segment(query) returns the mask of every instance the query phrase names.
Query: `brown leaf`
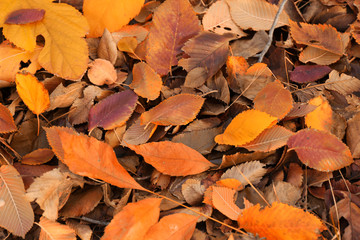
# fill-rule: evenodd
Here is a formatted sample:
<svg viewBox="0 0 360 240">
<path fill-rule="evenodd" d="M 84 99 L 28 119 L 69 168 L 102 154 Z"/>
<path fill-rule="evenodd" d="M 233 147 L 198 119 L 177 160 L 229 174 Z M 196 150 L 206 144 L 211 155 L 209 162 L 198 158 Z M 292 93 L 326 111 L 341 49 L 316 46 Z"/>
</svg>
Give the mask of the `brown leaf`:
<svg viewBox="0 0 360 240">
<path fill-rule="evenodd" d="M 137 119 L 126 131 L 123 137 L 123 141 L 130 144 L 135 145 L 143 144 L 147 142 L 153 134 L 157 128 L 157 125 L 151 123 L 146 126 L 140 124 L 140 119 Z"/>
<path fill-rule="evenodd" d="M 101 101 L 90 109 L 89 116 L 89 121 L 88 128 L 90 132 L 96 127 L 102 127 L 107 130 L 112 129 L 116 127 L 122 126 L 130 117 L 134 110 L 138 99 L 137 95 L 131 90 L 124 90 L 126 91 L 116 93 L 108 97 Z M 119 107 L 119 102 L 122 103 Z"/>
<path fill-rule="evenodd" d="M 193 149 L 188 147 L 181 143 L 176 143 L 165 141 L 160 142 L 156 142 L 148 143 L 140 145 L 128 145 L 129 148 L 133 150 L 138 154 L 143 156 L 145 161 L 153 166 L 160 172 L 168 175 L 175 176 L 184 176 L 196 174 L 200 173 L 215 165 L 210 162 L 198 152 Z"/>
<path fill-rule="evenodd" d="M 294 135 L 289 138 L 288 143 L 289 148 L 295 150 L 300 160 L 306 165 L 317 170 L 322 171 L 328 172 L 340 169 L 353 163 L 353 160 L 349 148 L 342 142 L 338 138 L 331 134 L 324 132 L 311 129 L 304 129 L 299 131 Z"/>
<path fill-rule="evenodd" d="M 198 18 L 187 0 L 167 0 L 157 8 L 154 14 L 152 27 L 150 29 L 147 44 L 147 52 L 146 59 L 148 63 L 156 72 L 162 76 L 167 74 L 171 70 L 171 66 L 177 65 L 178 61 L 177 56 L 181 53 L 181 49 L 186 41 L 199 33 L 200 29 Z"/>
<path fill-rule="evenodd" d="M 58 85 L 54 91 L 50 94 L 50 107 L 46 110 L 50 111 L 53 110 L 57 108 L 62 108 L 71 106 L 72 103 L 78 98 L 79 98 L 86 83 L 82 82 L 77 82 L 69 85 L 65 87 L 62 83 Z"/>
<path fill-rule="evenodd" d="M 14 120 L 8 108 L 4 106 L 4 105 L 0 103 L 0 133 L 5 133 L 12 132 L 17 130 L 17 128 L 14 122 Z"/>
<path fill-rule="evenodd" d="M 358 113 L 346 122 L 348 126 L 346 132 L 346 141 L 352 154 L 354 158 L 359 158 L 360 156 L 360 113 Z"/>
<path fill-rule="evenodd" d="M 179 61 L 179 66 L 181 66 L 188 72 L 195 68 L 200 67 L 206 68 L 208 72 L 207 77 L 211 77 L 223 66 L 226 61 L 227 56 L 229 51 L 229 41 L 233 38 L 233 34 L 219 35 L 214 33 L 206 32 L 201 32 L 200 34 L 186 42 L 182 50 L 191 57 L 184 59 L 184 58 Z"/>
<path fill-rule="evenodd" d="M 76 238 L 75 231 L 66 225 L 53 221 L 50 220 L 45 217 L 41 217 L 39 224 L 41 228 L 40 237 L 39 235 L 39 240 L 59 239 L 66 240 L 76 240 Z"/>
<path fill-rule="evenodd" d="M 0 208 L 0 226 L 6 229 L 13 234 L 25 238 L 25 234 L 30 230 L 33 224 L 34 220 L 34 214 L 31 206 L 29 201 L 25 197 L 25 191 L 23 182 L 20 175 L 14 167 L 10 165 L 4 165 L 0 167 L 0 198 L 2 202 L 2 206 Z"/>
<path fill-rule="evenodd" d="M 57 157 L 69 167 L 70 171 L 85 176 L 100 179 L 121 188 L 126 188 L 143 189 L 128 173 L 118 162 L 115 154 L 112 148 L 107 144 L 90 137 L 83 135 L 79 135 L 69 128 L 54 127 L 46 129 L 47 137 L 50 144 Z"/>
<path fill-rule="evenodd" d="M 146 233 L 158 220 L 160 212 L 160 203 L 162 199 L 156 198 L 150 198 L 134 203 L 130 203 L 125 206 L 122 211 L 116 214 L 110 223 L 105 229 L 105 232 L 101 240 L 126 239 L 132 240 L 139 239 L 148 239 L 143 237 L 147 234 Z"/>
<path fill-rule="evenodd" d="M 195 119 L 196 116 L 200 110 L 205 100 L 205 99 L 200 96 L 195 95 L 191 94 L 180 94 L 169 98 L 165 100 L 158 105 L 148 111 L 144 112 L 140 117 L 141 125 L 146 125 L 150 123 L 161 125 L 185 125 Z"/>
</svg>

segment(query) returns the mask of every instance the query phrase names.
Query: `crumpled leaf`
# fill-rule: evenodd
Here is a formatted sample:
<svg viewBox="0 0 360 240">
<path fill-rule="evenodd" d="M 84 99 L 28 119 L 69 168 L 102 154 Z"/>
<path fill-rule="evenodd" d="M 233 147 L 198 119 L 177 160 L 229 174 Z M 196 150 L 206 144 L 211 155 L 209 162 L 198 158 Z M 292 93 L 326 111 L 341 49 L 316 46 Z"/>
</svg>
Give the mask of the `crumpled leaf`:
<svg viewBox="0 0 360 240">
<path fill-rule="evenodd" d="M 90 132 L 96 127 L 102 127 L 107 130 L 123 125 L 130 117 L 135 108 L 138 97 L 133 91 L 129 90 L 124 90 L 126 91 L 116 93 L 106 98 L 91 108 L 89 114 L 89 121 L 88 128 Z"/>
<path fill-rule="evenodd" d="M 35 77 L 29 73 L 23 74 L 19 72 L 16 76 L 16 86 L 18 94 L 26 105 L 34 114 L 38 115 L 44 112 L 50 105 L 50 100 L 48 92 L 44 87 L 43 83 L 39 82 L 36 77 Z"/>
<path fill-rule="evenodd" d="M 27 62 L 30 60 L 31 62 L 29 66 L 21 69 L 21 70 L 26 71 L 32 74 L 34 74 L 37 70 L 41 68 L 37 60 L 42 47 L 38 46 L 32 52 L 23 50 L 14 46 L 7 40 L 0 44 L 0 80 L 10 82 L 14 82 L 15 80 L 16 73 L 20 71 L 20 66 L 21 61 L 23 62 Z"/>
<path fill-rule="evenodd" d="M 3 227 L 13 234 L 25 238 L 25 234 L 30 230 L 33 225 L 34 219 L 34 213 L 29 201 L 25 197 L 25 191 L 23 182 L 19 173 L 13 166 L 9 165 L 4 165 L 0 167 L 0 198 L 3 203 L 0 209 L 0 226 Z"/>
<path fill-rule="evenodd" d="M 262 211 L 259 204 L 244 210 L 238 219 L 239 226 L 247 231 L 257 234 L 261 237 L 265 237 L 269 240 L 286 240 L 309 239 L 316 239 L 320 236 L 320 232 L 325 230 L 326 228 L 319 218 L 308 212 L 305 212 L 301 209 L 289 206 L 282 203 L 274 202 L 271 207 L 265 207 Z"/>
<path fill-rule="evenodd" d="M 148 63 L 156 72 L 162 76 L 167 74 L 171 70 L 171 66 L 177 65 L 178 61 L 177 56 L 181 53 L 181 49 L 184 45 L 185 42 L 199 33 L 201 28 L 197 17 L 188 0 L 167 0 L 157 8 L 154 14 L 152 25 L 149 32 L 147 43 L 147 52 L 146 59 Z"/>
<path fill-rule="evenodd" d="M 79 135 L 71 129 L 59 127 L 52 127 L 45 129 L 49 143 L 58 158 L 69 167 L 70 171 L 80 175 L 100 179 L 121 188 L 126 188 L 143 189 L 129 174 L 119 163 L 113 150 L 109 145 L 94 138 L 83 135 Z"/>
<path fill-rule="evenodd" d="M 133 0 L 129 1 L 125 0 L 102 0 L 101 3 L 96 0 L 84 0 L 83 7 L 84 16 L 85 16 L 90 26 L 90 31 L 87 37 L 93 38 L 100 37 L 103 33 L 105 28 L 112 32 L 116 31 L 125 25 L 140 12 L 141 8 L 144 4 L 145 0 Z"/>
<path fill-rule="evenodd" d="M 205 99 L 200 96 L 195 95 L 191 94 L 178 94 L 167 99 L 148 111 L 144 112 L 140 117 L 141 125 L 146 125 L 150 123 L 161 125 L 184 125 L 194 120 L 196 116 L 200 110 L 205 100 Z"/>
<path fill-rule="evenodd" d="M 235 23 L 243 29 L 248 29 L 250 28 L 256 31 L 259 30 L 269 30 L 271 27 L 279 7 L 264 0 L 226 0 L 227 4 L 229 5 L 230 9 L 231 16 Z M 289 25 L 289 18 L 287 14 L 282 10 L 276 28 L 285 25 Z"/>
<path fill-rule="evenodd" d="M 250 142 L 256 138 L 261 132 L 275 124 L 277 120 L 277 118 L 270 115 L 264 112 L 258 110 L 252 109 L 253 110 L 248 110 L 241 113 L 236 116 L 231 122 L 225 130 L 223 134 L 217 135 L 215 138 L 215 142 L 222 144 L 233 145 L 237 146 L 245 144 Z"/>
<path fill-rule="evenodd" d="M 124 239 L 148 239 L 144 237 L 149 228 L 157 222 L 160 214 L 160 204 L 162 199 L 158 198 L 149 198 L 142 200 L 135 203 L 130 203 L 125 206 L 122 211 L 116 214 L 110 223 L 105 229 L 105 233 L 101 239 L 103 240 Z"/>
<path fill-rule="evenodd" d="M 159 172 L 172 176 L 184 176 L 196 174 L 200 173 L 207 170 L 215 165 L 208 161 L 203 155 L 191 148 L 181 143 L 175 143 L 167 141 L 163 141 L 159 142 L 153 142 L 140 145 L 133 145 L 127 144 L 129 148 L 133 150 L 138 154 L 143 156 L 145 161 L 155 167 Z"/>
<path fill-rule="evenodd" d="M 62 3 L 54 3 L 50 0 L 5 0 L 0 3 L 0 9 L 4 9 L 0 14 L 0 27 L 3 27 L 3 32 L 6 38 L 17 46 L 31 52 L 35 49 L 37 36 L 42 35 L 45 39 L 45 46 L 41 51 L 38 58 L 40 65 L 50 72 L 60 76 L 66 79 L 76 80 L 80 79 L 86 70 L 88 62 L 88 48 L 85 39 L 82 38 L 88 30 L 87 20 L 76 9 L 69 5 Z M 12 12 L 21 9 L 30 8 L 37 9 L 41 9 L 45 10 L 45 17 L 40 21 L 29 24 L 20 25 L 12 24 L 5 24 L 5 18 Z"/>
<path fill-rule="evenodd" d="M 290 137 L 287 143 L 290 149 L 295 150 L 301 162 L 308 166 L 317 170 L 322 171 L 328 172 L 340 169 L 353 163 L 353 159 L 350 151 L 348 147 L 335 136 L 329 133 L 324 132 L 312 129 L 304 129 L 299 131 L 294 135 Z"/>
</svg>

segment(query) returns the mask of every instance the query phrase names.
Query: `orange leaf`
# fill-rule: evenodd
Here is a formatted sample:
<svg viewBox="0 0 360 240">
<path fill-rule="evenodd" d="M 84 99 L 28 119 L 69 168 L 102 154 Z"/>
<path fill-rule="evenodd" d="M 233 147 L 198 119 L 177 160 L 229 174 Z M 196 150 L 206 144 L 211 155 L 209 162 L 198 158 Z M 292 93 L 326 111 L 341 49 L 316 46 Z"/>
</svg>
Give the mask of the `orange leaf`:
<svg viewBox="0 0 360 240">
<path fill-rule="evenodd" d="M 45 148 L 41 148 L 43 149 L 37 149 L 27 154 L 21 159 L 21 163 L 23 164 L 32 165 L 39 165 L 45 163 L 49 161 L 53 158 L 54 154 L 54 153 L 51 149 Z"/>
<path fill-rule="evenodd" d="M 133 18 L 140 12 L 141 8 L 144 4 L 144 0 L 102 0 L 101 3 L 96 0 L 84 0 L 83 7 L 84 16 L 85 16 L 90 26 L 90 33 L 86 36 L 92 38 L 100 37 L 103 33 L 105 28 L 112 32 L 119 30 L 122 27 L 129 23 L 129 21 Z"/>
<path fill-rule="evenodd" d="M 87 21 L 84 16 L 72 6 L 63 3 L 59 4 L 48 0 L 4 0 L 1 4 L 0 9 L 4 9 L 0 14 L 0 27 L 3 27 L 3 32 L 7 39 L 24 50 L 32 52 L 36 46 L 36 39 L 40 34 L 45 40 L 45 44 L 39 55 L 38 60 L 41 66 L 50 72 L 60 76 L 66 79 L 79 80 L 86 70 L 88 62 L 88 47 L 84 37 L 88 29 Z M 18 25 L 16 24 L 4 24 L 5 19 L 10 13 L 20 9 L 28 9 L 30 5 L 32 9 L 42 9 L 46 12 L 42 20 L 31 23 Z"/>
<path fill-rule="evenodd" d="M 152 25 L 149 32 L 147 44 L 147 52 L 146 59 L 149 65 L 160 75 L 166 75 L 171 70 L 171 66 L 179 64 L 177 56 L 181 53 L 181 49 L 186 41 L 198 34 L 200 31 L 199 21 L 189 1 L 185 0 L 167 0 L 157 8 L 154 14 Z"/>
<path fill-rule="evenodd" d="M 0 133 L 5 133 L 12 132 L 17 130 L 14 120 L 8 108 L 4 106 L 4 105 L 0 103 L 0 120 L 1 118 L 0 127 Z"/>
<path fill-rule="evenodd" d="M 256 138 L 261 132 L 275 124 L 277 120 L 277 118 L 270 115 L 264 112 L 257 110 L 247 110 L 237 115 L 231 122 L 225 130 L 223 134 L 218 135 L 215 137 L 215 141 L 220 144 L 225 144 L 239 146 L 237 145 L 242 145 L 250 142 Z"/>
<path fill-rule="evenodd" d="M 287 113 L 289 113 L 293 105 L 292 103 L 293 101 L 291 94 L 289 90 L 285 89 L 279 80 L 275 80 L 274 82 L 270 82 L 257 94 L 254 100 L 254 108 L 261 111 L 265 112 L 280 119 L 286 116 Z"/>
<path fill-rule="evenodd" d="M 66 225 L 58 223 L 59 222 L 52 221 L 44 217 L 41 217 L 39 224 L 41 228 L 41 230 L 39 240 L 59 239 L 64 240 L 76 240 L 76 238 L 75 231 Z"/>
<path fill-rule="evenodd" d="M 308 45 L 320 49 L 325 50 L 334 54 L 343 55 L 347 44 L 347 42 L 345 46 L 343 43 L 341 33 L 336 30 L 337 29 L 330 25 L 322 24 L 313 24 L 301 23 L 295 22 L 290 20 L 290 32 L 293 39 L 298 43 Z"/>
<path fill-rule="evenodd" d="M 176 213 L 164 217 L 157 223 L 150 228 L 144 238 L 148 240 L 168 239 L 175 240 L 190 240 L 195 230 L 196 225 L 198 217 L 184 213 Z"/>
<path fill-rule="evenodd" d="M 207 170 L 214 165 L 210 162 L 198 152 L 191 148 L 181 143 L 175 143 L 167 141 L 163 141 L 161 142 L 153 142 L 140 145 L 132 145 L 128 144 L 128 147 L 133 150 L 138 154 L 143 156 L 145 161 L 153 166 L 160 172 L 168 175 L 175 176 L 184 176 L 196 174 L 200 173 Z"/>
<path fill-rule="evenodd" d="M 319 96 L 314 98 L 309 101 L 309 105 L 313 105 L 318 107 L 313 111 L 309 113 L 305 116 L 305 123 L 308 128 L 311 128 L 324 131 L 330 133 L 331 131 L 333 120 L 333 112 L 331 107 L 327 100 L 322 96 L 321 95 Z"/>
<path fill-rule="evenodd" d="M 226 187 L 221 187 L 213 186 L 212 197 L 212 202 L 214 207 L 226 216 L 230 218 L 232 220 L 237 220 L 238 217 L 241 212 L 241 209 L 234 203 L 235 199 L 234 200 L 236 191 L 237 192 L 235 189 L 231 189 Z"/>
<path fill-rule="evenodd" d="M 90 69 L 88 71 L 88 75 L 90 82 L 91 82 L 96 85 L 102 85 L 107 84 L 109 85 L 114 83 L 117 79 L 117 74 L 115 69 L 113 65 L 108 61 L 104 59 L 95 59 L 94 61 L 89 64 Z"/>
<path fill-rule="evenodd" d="M 244 210 L 238 219 L 239 226 L 254 234 L 258 233 L 260 237 L 265 237 L 269 240 L 287 240 L 310 239 L 316 239 L 320 236 L 320 232 L 326 229 L 321 220 L 312 214 L 291 206 L 282 203 L 274 202 L 271 207 L 265 207 L 262 211 L 259 204 Z"/>
<path fill-rule="evenodd" d="M 0 167 L 0 198 L 3 204 L 0 208 L 0 226 L 3 227 L 15 235 L 25 238 L 25 234 L 30 230 L 33 224 L 34 220 L 34 213 L 29 201 L 25 197 L 25 191 L 23 182 L 20 175 L 14 167 L 10 165 L 4 165 Z"/>
<path fill-rule="evenodd" d="M 129 87 L 133 89 L 138 95 L 149 100 L 154 100 L 160 95 L 160 91 L 162 86 L 162 81 L 159 75 L 147 64 L 143 62 L 142 62 L 135 64 L 133 68 L 133 80 Z"/>
<path fill-rule="evenodd" d="M 156 198 L 149 198 L 135 203 L 130 203 L 125 206 L 122 211 L 116 214 L 110 223 L 105 229 L 105 233 L 101 239 L 103 240 L 124 239 L 132 240 L 143 239 L 146 233 L 150 227 L 154 225 L 158 220 L 160 212 L 160 204 L 162 199 Z"/>
<path fill-rule="evenodd" d="M 257 151 L 268 152 L 279 148 L 287 144 L 288 138 L 294 134 L 293 132 L 281 126 L 277 125 L 273 126 L 273 127 L 266 129 L 253 140 L 246 144 L 240 146 L 247 149 L 250 151 Z"/>
<path fill-rule="evenodd" d="M 71 171 L 80 175 L 100 179 L 121 188 L 126 188 L 143 189 L 129 174 L 119 163 L 113 150 L 108 144 L 99 141 L 94 138 L 83 135 L 79 135 L 70 128 L 52 127 L 50 128 L 46 128 L 47 138 L 54 152 L 59 159 L 68 166 Z"/>
<path fill-rule="evenodd" d="M 195 119 L 196 116 L 200 110 L 205 100 L 205 99 L 200 96 L 195 95 L 191 94 L 180 94 L 171 97 L 165 100 L 153 108 L 148 111 L 143 113 L 140 117 L 141 123 L 142 125 L 151 123 L 159 125 L 185 125 Z"/>
<path fill-rule="evenodd" d="M 16 73 L 20 71 L 20 66 L 21 61 L 23 62 L 27 62 L 30 60 L 31 62 L 29 66 L 21 69 L 33 74 L 41 67 L 38 62 L 38 58 L 39 54 L 42 49 L 40 46 L 36 46 L 35 50 L 31 52 L 23 50 L 14 46 L 7 40 L 0 44 L 0 66 L 1 64 L 0 71 L 0 80 L 11 82 L 15 81 Z"/>
<path fill-rule="evenodd" d="M 16 85 L 17 91 L 19 95 L 23 101 L 27 106 L 34 114 L 38 115 L 44 112 L 50 105 L 50 101 L 48 92 L 44 87 L 43 83 L 39 82 L 36 77 L 35 77 L 29 73 L 22 74 L 21 72 L 16 75 Z"/>
<path fill-rule="evenodd" d="M 346 141 L 354 158 L 360 158 L 360 114 L 359 112 L 356 114 L 346 122 L 348 126 L 346 132 Z"/>
<path fill-rule="evenodd" d="M 287 144 L 291 149 L 295 150 L 300 160 L 306 165 L 317 170 L 327 172 L 337 170 L 349 165 L 354 162 L 353 161 L 349 148 L 335 136 L 329 133 L 311 129 L 305 129 L 298 132 L 294 135 L 290 137 Z"/>
</svg>

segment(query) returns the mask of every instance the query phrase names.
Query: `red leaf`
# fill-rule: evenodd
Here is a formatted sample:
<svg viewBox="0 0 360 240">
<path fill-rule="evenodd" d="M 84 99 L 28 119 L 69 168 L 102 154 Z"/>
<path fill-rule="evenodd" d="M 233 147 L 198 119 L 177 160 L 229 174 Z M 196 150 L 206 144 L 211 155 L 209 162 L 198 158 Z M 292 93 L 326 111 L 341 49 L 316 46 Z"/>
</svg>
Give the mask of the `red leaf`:
<svg viewBox="0 0 360 240">
<path fill-rule="evenodd" d="M 42 20 L 45 14 L 45 10 L 43 9 L 22 9 L 14 11 L 13 12 L 9 14 L 5 21 L 6 24 L 24 24 L 33 23 Z"/>
<path fill-rule="evenodd" d="M 303 65 L 295 67 L 294 71 L 290 73 L 290 80 L 294 82 L 300 83 L 304 83 L 313 82 L 327 75 L 331 70 L 331 68 L 327 66 L 315 65 Z"/>
</svg>

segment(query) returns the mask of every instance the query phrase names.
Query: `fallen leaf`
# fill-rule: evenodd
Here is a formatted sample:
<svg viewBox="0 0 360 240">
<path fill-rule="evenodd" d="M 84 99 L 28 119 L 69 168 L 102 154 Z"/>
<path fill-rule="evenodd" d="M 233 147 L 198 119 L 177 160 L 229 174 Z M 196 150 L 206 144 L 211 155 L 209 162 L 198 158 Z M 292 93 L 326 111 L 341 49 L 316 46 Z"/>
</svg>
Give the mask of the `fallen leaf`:
<svg viewBox="0 0 360 240">
<path fill-rule="evenodd" d="M 205 99 L 200 96 L 195 95 L 191 94 L 179 94 L 165 100 L 153 108 L 148 111 L 144 112 L 140 117 L 141 125 L 147 125 L 151 123 L 159 125 L 185 125 L 195 119 L 196 116 L 200 110 L 205 100 Z"/>
<path fill-rule="evenodd" d="M 42 20 L 45 14 L 45 10 L 43 9 L 31 9 L 27 8 L 29 9 L 22 9 L 16 10 L 10 13 L 7 17 L 4 23 L 7 24 L 24 24 L 33 23 Z"/>
<path fill-rule="evenodd" d="M 163 141 L 161 142 L 153 142 L 140 145 L 133 145 L 127 144 L 127 146 L 138 154 L 143 156 L 145 161 L 155 167 L 159 172 L 172 176 L 184 176 L 196 174 L 200 173 L 207 170 L 215 165 L 210 162 L 198 152 L 192 149 L 181 143 L 175 143 L 167 141 Z"/>
<path fill-rule="evenodd" d="M 150 29 L 147 42 L 147 51 L 146 58 L 147 62 L 159 75 L 163 76 L 171 71 L 171 66 L 179 64 L 178 63 L 177 55 L 181 54 L 181 49 L 186 41 L 197 35 L 200 31 L 200 27 L 198 19 L 188 0 L 167 0 L 157 8 L 154 14 L 151 28 Z"/>
<path fill-rule="evenodd" d="M 301 66 L 296 66 L 294 70 L 290 73 L 290 80 L 294 82 L 300 83 L 304 83 L 313 82 L 322 78 L 326 76 L 331 70 L 331 68 L 327 66 L 315 65 L 299 65 Z"/>
<path fill-rule="evenodd" d="M 140 119 L 137 119 L 126 131 L 123 137 L 123 141 L 130 144 L 135 145 L 143 144 L 147 142 L 151 137 L 157 128 L 157 125 L 151 123 L 146 126 L 140 124 Z"/>
<path fill-rule="evenodd" d="M 25 234 L 30 230 L 33 225 L 34 219 L 34 213 L 29 201 L 25 197 L 25 191 L 23 182 L 20 175 L 14 167 L 10 165 L 4 165 L 0 167 L 0 198 L 3 202 L 3 206 L 0 209 L 0 226 L 6 229 L 13 234 L 25 238 Z"/>
<path fill-rule="evenodd" d="M 16 86 L 18 94 L 26 105 L 34 114 L 38 115 L 44 112 L 50 105 L 50 101 L 48 92 L 42 83 L 38 81 L 36 77 L 35 77 L 29 73 L 23 74 L 19 72 L 16 76 Z"/>
<path fill-rule="evenodd" d="M 278 79 L 273 82 L 269 83 L 258 93 L 253 101 L 254 103 L 254 109 L 256 109 L 268 113 L 269 115 L 277 117 L 279 119 L 283 118 L 289 113 L 293 106 L 293 100 L 290 91 L 284 88 L 282 84 Z"/>
<path fill-rule="evenodd" d="M 125 25 L 140 12 L 141 8 L 144 4 L 145 0 L 134 0 L 130 1 L 122 0 L 105 0 L 100 3 L 96 0 L 84 0 L 83 7 L 84 16 L 85 16 L 90 26 L 90 31 L 87 36 L 93 38 L 100 37 L 103 33 L 105 28 L 112 32 L 116 31 L 120 29 Z"/>
<path fill-rule="evenodd" d="M 45 38 L 45 46 L 41 51 L 38 58 L 40 65 L 50 72 L 60 76 L 66 79 L 79 80 L 83 75 L 86 70 L 88 62 L 88 50 L 86 41 L 82 38 L 88 30 L 88 26 L 85 18 L 74 8 L 69 5 L 61 3 L 54 3 L 48 0 L 38 0 L 34 1 L 24 0 L 4 0 L 1 9 L 7 9 L 0 14 L 0 27 L 3 27 L 3 32 L 7 39 L 19 47 L 31 52 L 35 49 L 36 43 L 36 37 L 40 35 Z M 35 9 L 43 9 L 46 13 L 42 20 L 29 24 L 18 25 L 14 24 L 4 24 L 5 16 L 16 10 L 28 8 L 30 6 Z"/>
<path fill-rule="evenodd" d="M 4 106 L 4 105 L 0 103 L 0 133 L 7 133 L 12 132 L 17 130 L 17 128 L 14 122 L 14 120 L 8 108 Z"/>
<path fill-rule="evenodd" d="M 250 28 L 255 31 L 260 30 L 269 30 L 273 23 L 275 17 L 278 11 L 278 6 L 271 4 L 264 0 L 226 0 L 227 4 L 229 5 L 231 16 L 235 23 L 243 29 L 248 29 Z M 289 25 L 289 17 L 283 10 L 280 14 L 279 20 L 275 28 L 285 25 Z"/>
<path fill-rule="evenodd" d="M 217 135 L 214 140 L 219 144 L 223 144 L 239 146 L 250 142 L 256 138 L 261 132 L 275 124 L 277 120 L 277 118 L 270 115 L 264 112 L 257 110 L 247 110 L 237 115 L 231 122 L 225 130 L 223 134 Z"/>
<path fill-rule="evenodd" d="M 355 158 L 359 158 L 360 156 L 360 113 L 357 113 L 357 114 L 347 121 L 346 141 L 348 145 L 353 157 Z"/>
<path fill-rule="evenodd" d="M 49 161 L 53 158 L 54 154 L 52 150 L 47 148 L 43 148 L 41 149 L 37 149 L 27 154 L 22 157 L 21 162 L 22 164 L 33 165 L 38 165 L 43 164 Z"/>
<path fill-rule="evenodd" d="M 308 104 L 316 106 L 318 107 L 313 111 L 309 113 L 305 116 L 305 123 L 308 128 L 311 128 L 319 130 L 330 133 L 333 123 L 333 112 L 331 107 L 327 100 L 322 96 L 321 95 L 317 97 L 310 100 Z"/>
<path fill-rule="evenodd" d="M 53 110 L 57 108 L 63 108 L 71 106 L 75 100 L 79 98 L 81 96 L 83 88 L 84 88 L 85 84 L 84 82 L 75 82 L 65 87 L 61 82 L 50 95 L 50 107 L 46 110 L 50 111 Z"/>
<path fill-rule="evenodd" d="M 105 84 L 109 85 L 114 83 L 117 79 L 117 74 L 115 69 L 112 63 L 106 60 L 100 58 L 95 60 L 89 64 L 90 69 L 88 71 L 88 75 L 89 79 L 93 84 L 98 85 L 100 86 Z"/>
<path fill-rule="evenodd" d="M 199 217 L 191 215 L 184 213 L 175 213 L 161 218 L 159 222 L 155 224 L 148 230 L 146 235 L 145 235 L 144 239 L 152 240 L 163 239 L 184 240 L 190 240 L 194 232 L 196 226 L 197 220 Z"/>
<path fill-rule="evenodd" d="M 350 94 L 352 93 L 360 90 L 360 81 L 358 78 L 342 73 L 340 74 L 338 71 L 335 70 L 331 71 L 329 75 L 329 79 L 325 82 L 326 86 L 324 87 L 327 89 L 336 91 L 344 95 Z"/>
<path fill-rule="evenodd" d="M 251 183 L 251 184 L 255 184 L 259 183 L 261 179 L 266 173 L 266 169 L 264 168 L 265 164 L 258 162 L 260 161 L 250 161 L 233 167 L 229 169 L 221 176 L 221 180 L 230 179 L 235 179 L 239 181 L 242 185 L 243 186 L 245 186 Z"/>
<path fill-rule="evenodd" d="M 142 62 L 135 64 L 133 68 L 133 80 L 129 87 L 133 89 L 134 89 L 135 94 L 136 93 L 140 96 L 149 100 L 154 100 L 160 95 L 160 91 L 162 86 L 162 80 L 158 74 L 147 64 L 143 62 Z"/>
<path fill-rule="evenodd" d="M 213 206 L 223 214 L 232 220 L 237 220 L 238 217 L 241 212 L 241 209 L 234 203 L 236 190 L 225 187 L 221 187 L 213 186 L 212 196 L 212 200 Z"/>
<path fill-rule="evenodd" d="M 139 239 L 148 239 L 143 237 L 147 234 L 146 233 L 153 225 L 157 223 L 159 217 L 160 211 L 160 204 L 162 199 L 158 198 L 148 198 L 135 203 L 130 203 L 125 206 L 122 211 L 116 214 L 110 223 L 105 229 L 105 233 L 101 239 L 103 240 L 124 239 L 134 240 Z"/>
<path fill-rule="evenodd" d="M 39 224 L 41 228 L 40 237 L 39 235 L 39 240 L 57 239 L 68 240 L 76 240 L 76 238 L 75 231 L 66 225 L 53 221 L 50 220 L 45 217 L 41 217 Z"/>
<path fill-rule="evenodd" d="M 133 91 L 129 90 L 124 90 L 126 91 L 116 93 L 104 99 L 90 109 L 89 114 L 89 121 L 88 128 L 91 132 L 95 127 L 102 127 L 107 130 L 123 125 L 129 119 L 135 108 L 138 97 Z M 121 104 L 119 107 L 119 102 Z"/>
<path fill-rule="evenodd" d="M 264 195 L 267 201 L 271 204 L 274 202 L 279 202 L 293 206 L 298 202 L 300 198 L 302 193 L 302 189 L 300 187 L 296 187 L 290 183 L 282 181 L 277 181 L 277 182 L 265 188 Z"/>
<path fill-rule="evenodd" d="M 54 127 L 46 128 L 47 137 L 50 145 L 58 158 L 69 167 L 70 171 L 80 175 L 100 179 L 121 188 L 126 188 L 143 189 L 128 173 L 118 162 L 115 154 L 112 148 L 107 144 L 97 140 L 94 138 L 83 135 L 78 135 L 72 130 L 68 128 Z"/>
<path fill-rule="evenodd" d="M 304 129 L 299 131 L 294 135 L 289 138 L 288 143 L 289 150 L 295 150 L 301 162 L 308 166 L 317 170 L 322 171 L 328 172 L 340 169 L 353 163 L 353 159 L 350 151 L 348 147 L 335 136 L 329 133 L 324 132 L 312 129 Z"/>
<path fill-rule="evenodd" d="M 292 207 L 282 203 L 274 202 L 271 207 L 265 207 L 262 211 L 259 204 L 244 210 L 238 219 L 239 226 L 250 232 L 259 234 L 260 237 L 265 237 L 270 240 L 308 239 L 316 239 L 320 236 L 320 232 L 326 229 L 324 225 L 319 218 L 308 212 L 304 212 L 301 208 Z"/>
</svg>

